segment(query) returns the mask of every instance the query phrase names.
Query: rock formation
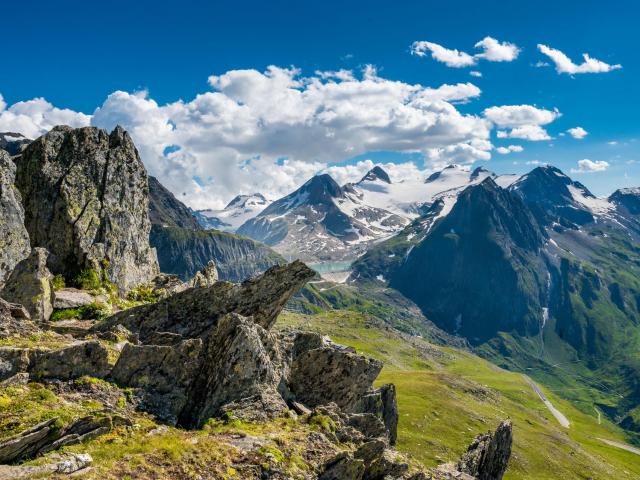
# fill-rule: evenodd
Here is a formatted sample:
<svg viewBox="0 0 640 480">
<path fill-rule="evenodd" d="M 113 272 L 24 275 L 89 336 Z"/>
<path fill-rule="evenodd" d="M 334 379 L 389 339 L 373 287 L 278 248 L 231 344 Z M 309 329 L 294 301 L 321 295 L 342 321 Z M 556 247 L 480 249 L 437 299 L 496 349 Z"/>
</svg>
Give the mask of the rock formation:
<svg viewBox="0 0 640 480">
<path fill-rule="evenodd" d="M 70 281 L 83 270 L 91 269 L 123 290 L 150 280 L 159 271 L 155 254 L 149 245 L 148 186 L 147 174 L 130 136 L 119 126 L 110 134 L 101 129 L 90 127 L 76 129 L 60 126 L 29 144 L 17 160 L 16 185 L 21 192 L 25 211 L 25 224 L 33 247 L 45 247 L 50 253 L 48 264 L 53 274 L 61 273 Z"/>
<path fill-rule="evenodd" d="M 14 163 L 6 152 L 0 149 L 0 288 L 17 263 L 29 255 L 30 250 L 29 237 L 24 225 L 24 212 L 20 193 L 14 186 L 16 168 Z"/>
<path fill-rule="evenodd" d="M 53 276 L 47 267 L 48 252 L 43 248 L 34 248 L 30 255 L 19 263 L 8 278 L 0 294 L 7 301 L 23 305 L 29 311 L 31 319 L 35 322 L 43 322 L 48 320 L 53 310 L 53 289 L 51 284 Z"/>
</svg>

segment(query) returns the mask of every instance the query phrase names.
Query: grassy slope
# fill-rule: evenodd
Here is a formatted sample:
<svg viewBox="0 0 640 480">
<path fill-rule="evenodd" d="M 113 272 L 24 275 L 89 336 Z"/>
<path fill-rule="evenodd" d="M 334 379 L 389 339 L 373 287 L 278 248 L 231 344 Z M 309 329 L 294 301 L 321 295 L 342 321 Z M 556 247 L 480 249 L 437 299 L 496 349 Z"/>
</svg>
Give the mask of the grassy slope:
<svg viewBox="0 0 640 480">
<path fill-rule="evenodd" d="M 494 428 L 501 419 L 509 416 L 514 422 L 514 453 L 505 479 L 611 479 L 631 479 L 640 477 L 640 456 L 604 445 L 593 437 L 599 437 L 625 442 L 624 432 L 606 420 L 599 426 L 595 411 L 589 415 L 577 409 L 570 403 L 543 389 L 554 405 L 568 417 L 573 424 L 568 431 L 560 427 L 520 374 L 508 372 L 468 352 L 445 347 L 435 346 L 416 338 L 405 337 L 356 312 L 335 311 L 312 315 L 284 313 L 278 321 L 279 328 L 300 327 L 329 334 L 335 341 L 353 346 L 359 351 L 384 361 L 385 366 L 377 382 L 397 384 L 400 413 L 400 431 L 398 448 L 429 466 L 456 459 L 476 434 Z"/>
</svg>

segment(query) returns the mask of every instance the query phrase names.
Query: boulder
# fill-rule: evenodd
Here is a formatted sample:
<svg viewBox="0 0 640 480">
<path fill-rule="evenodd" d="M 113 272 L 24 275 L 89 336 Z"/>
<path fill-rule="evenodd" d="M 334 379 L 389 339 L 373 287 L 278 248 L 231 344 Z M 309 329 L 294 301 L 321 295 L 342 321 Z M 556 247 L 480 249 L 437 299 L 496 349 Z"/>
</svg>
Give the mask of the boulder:
<svg viewBox="0 0 640 480">
<path fill-rule="evenodd" d="M 149 190 L 146 170 L 130 137 L 121 127 L 117 127 L 110 133 L 94 127 L 74 128 L 58 126 L 26 147 L 18 160 L 15 183 L 22 196 L 25 212 L 25 224 L 33 247 L 44 247 L 50 252 L 49 267 L 55 273 L 63 274 L 67 280 L 72 280 L 83 270 L 90 269 L 124 290 L 149 281 L 159 272 L 155 251 L 150 247 Z"/>
<path fill-rule="evenodd" d="M 181 411 L 185 408 L 188 398 L 188 391 L 192 381 L 198 373 L 199 364 L 198 359 L 202 349 L 202 341 L 198 339 L 189 339 L 173 345 L 139 345 L 125 344 L 111 375 L 114 381 L 119 384 L 142 389 L 142 398 L 140 407 L 157 415 L 160 420 L 170 424 L 176 424 Z"/>
<path fill-rule="evenodd" d="M 53 310 L 53 291 L 51 283 L 53 276 L 47 267 L 48 251 L 43 248 L 34 248 L 27 258 L 18 263 L 7 279 L 3 289 L 0 293 L 5 300 L 23 305 L 28 311 L 32 320 L 40 324 L 48 320 Z"/>
<path fill-rule="evenodd" d="M 36 332 L 39 329 L 30 320 L 30 314 L 22 305 L 8 302 L 0 298 L 0 338 L 5 338 L 16 335 L 30 335 Z"/>
<path fill-rule="evenodd" d="M 218 273 L 217 268 L 214 261 L 210 260 L 204 268 L 195 274 L 194 278 L 188 283 L 192 287 L 208 287 L 214 285 L 218 280 Z"/>
<path fill-rule="evenodd" d="M 507 467 L 511 453 L 512 441 L 513 437 L 512 432 L 512 424 L 510 420 L 504 420 L 497 428 L 495 432 L 489 432 L 486 434 L 478 435 L 469 447 L 467 451 L 460 460 L 457 465 L 458 470 L 473 476 L 480 480 L 501 480 Z"/>
<path fill-rule="evenodd" d="M 54 292 L 53 308 L 58 309 L 65 309 L 76 308 L 93 303 L 95 300 L 94 296 L 85 291 L 73 288 L 64 288 Z"/>
<path fill-rule="evenodd" d="M 24 224 L 24 213 L 20 191 L 14 186 L 16 167 L 6 151 L 0 149 L 0 287 L 17 264 L 29 255 L 31 249 L 28 234 Z"/>
<path fill-rule="evenodd" d="M 365 468 L 363 460 L 354 458 L 350 452 L 342 451 L 331 458 L 321 467 L 321 472 L 318 477 L 318 480 L 362 480 Z"/>
<path fill-rule="evenodd" d="M 382 419 L 388 433 L 389 445 L 395 445 L 397 439 L 398 409 L 395 388 L 394 384 L 385 384 L 379 388 L 370 391 L 361 397 L 355 410 L 361 412 L 366 412 L 371 413 Z"/>
<path fill-rule="evenodd" d="M 57 417 L 44 421 L 5 440 L 0 443 L 0 463 L 10 463 L 30 459 L 61 447 L 80 443 L 111 431 L 114 425 L 114 418 L 107 416 L 88 416 L 79 419 L 66 426 L 62 424 L 61 420 Z"/>
<path fill-rule="evenodd" d="M 35 378 L 51 378 L 61 380 L 67 380 L 87 376 L 102 378 L 106 377 L 111 371 L 113 367 L 109 349 L 97 340 L 79 342 L 56 351 L 35 351 L 29 371 L 30 375 Z"/>
<path fill-rule="evenodd" d="M 31 351 L 26 348 L 4 347 L 0 347 L 0 381 L 5 381 L 21 373 L 27 372 L 31 363 Z"/>
<path fill-rule="evenodd" d="M 375 360 L 326 344 L 321 347 L 305 351 L 296 356 L 291 364 L 289 379 L 289 386 L 296 400 L 308 406 L 313 407 L 333 402 L 346 411 L 353 410 L 360 399 L 369 389 L 382 368 L 382 363 Z"/>
</svg>

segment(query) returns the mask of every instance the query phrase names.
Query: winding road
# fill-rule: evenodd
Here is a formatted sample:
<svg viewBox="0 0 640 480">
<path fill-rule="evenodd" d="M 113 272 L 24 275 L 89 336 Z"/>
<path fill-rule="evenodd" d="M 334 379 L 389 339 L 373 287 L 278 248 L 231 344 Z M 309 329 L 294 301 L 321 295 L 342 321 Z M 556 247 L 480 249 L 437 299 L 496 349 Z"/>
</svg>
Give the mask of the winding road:
<svg viewBox="0 0 640 480">
<path fill-rule="evenodd" d="M 553 415 L 562 427 L 566 428 L 570 428 L 570 423 L 566 416 L 554 407 L 552 403 L 548 400 L 544 394 L 536 384 L 528 376 L 524 375 L 523 376 L 525 379 L 531 386 L 534 391 Z"/>
</svg>

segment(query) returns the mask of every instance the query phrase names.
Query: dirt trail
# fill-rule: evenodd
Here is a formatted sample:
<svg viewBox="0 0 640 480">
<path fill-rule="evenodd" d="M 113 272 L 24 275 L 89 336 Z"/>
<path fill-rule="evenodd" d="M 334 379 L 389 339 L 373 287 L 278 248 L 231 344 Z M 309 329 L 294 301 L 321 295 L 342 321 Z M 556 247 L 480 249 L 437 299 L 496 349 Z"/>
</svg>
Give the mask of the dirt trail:
<svg viewBox="0 0 640 480">
<path fill-rule="evenodd" d="M 570 428 L 570 423 L 566 416 L 554 407 L 552 403 L 548 400 L 544 394 L 536 384 L 528 376 L 524 375 L 523 376 L 525 379 L 531 386 L 534 391 L 539 397 L 550 411 L 563 428 Z"/>
</svg>

